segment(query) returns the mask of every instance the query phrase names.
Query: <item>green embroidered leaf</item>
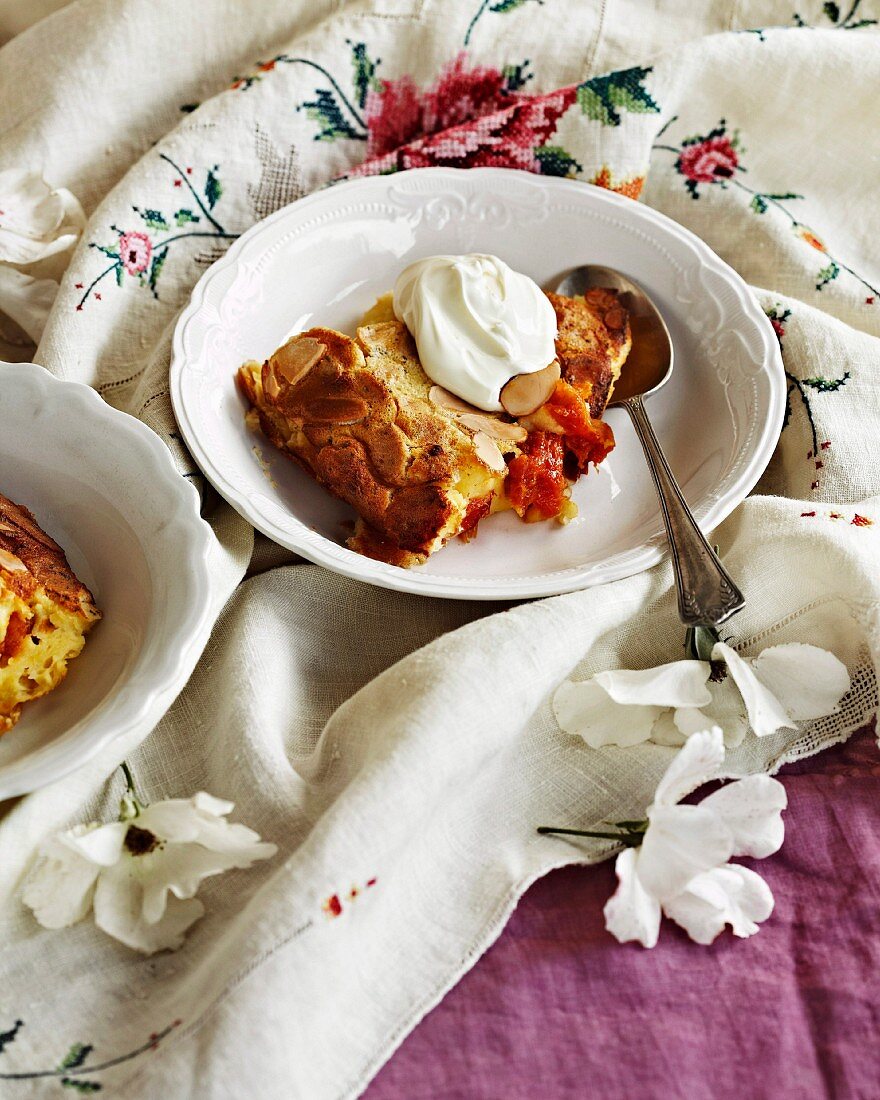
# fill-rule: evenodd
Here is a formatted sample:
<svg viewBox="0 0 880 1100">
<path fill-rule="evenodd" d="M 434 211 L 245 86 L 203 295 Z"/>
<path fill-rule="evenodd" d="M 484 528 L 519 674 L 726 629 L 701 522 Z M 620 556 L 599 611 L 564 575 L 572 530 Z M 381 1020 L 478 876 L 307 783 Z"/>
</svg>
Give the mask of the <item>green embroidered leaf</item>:
<svg viewBox="0 0 880 1100">
<path fill-rule="evenodd" d="M 863 19 L 851 24 L 845 24 L 843 28 L 850 30 L 856 30 L 868 26 L 872 26 L 878 23 L 878 19 Z"/>
<path fill-rule="evenodd" d="M 819 377 L 808 378 L 802 380 L 802 384 L 818 392 L 827 393 L 836 391 L 843 387 L 850 378 L 850 372 L 846 371 L 843 376 L 837 379 L 827 379 Z"/>
<path fill-rule="evenodd" d="M 22 1020 L 17 1019 L 11 1029 L 4 1031 L 0 1031 L 0 1053 L 2 1053 L 6 1045 L 10 1044 L 16 1039 L 18 1032 L 24 1025 Z"/>
<path fill-rule="evenodd" d="M 768 207 L 767 203 L 761 194 L 756 193 L 753 197 L 750 203 L 750 207 L 756 214 L 763 214 L 767 211 Z"/>
<path fill-rule="evenodd" d="M 100 1083 L 86 1080 L 67 1077 L 61 1077 L 60 1082 L 63 1087 L 69 1088 L 82 1094 L 92 1094 L 101 1091 L 103 1087 Z"/>
<path fill-rule="evenodd" d="M 138 207 L 134 207 L 149 228 L 160 231 L 165 231 L 169 229 L 169 225 L 167 221 L 160 211 L 152 209 L 146 209 L 142 210 Z"/>
<path fill-rule="evenodd" d="M 378 90 L 380 86 L 380 80 L 375 76 L 381 61 L 380 57 L 373 61 L 368 56 L 365 43 L 349 43 L 352 47 L 352 61 L 354 69 L 354 84 L 358 104 L 362 109 L 365 105 L 369 89 Z"/>
<path fill-rule="evenodd" d="M 167 245 L 163 248 L 154 254 L 150 268 L 148 284 L 151 291 L 156 295 L 156 285 L 167 257 L 169 249 Z"/>
<path fill-rule="evenodd" d="M 539 162 L 541 173 L 546 175 L 572 178 L 577 174 L 583 171 L 583 166 L 561 146 L 546 145 L 536 149 L 534 154 Z"/>
<path fill-rule="evenodd" d="M 823 4 L 823 12 L 831 21 L 837 23 L 840 17 L 840 10 L 838 4 L 829 0 Z"/>
<path fill-rule="evenodd" d="M 347 138 L 355 140 L 366 140 L 366 135 L 356 130 L 343 114 L 332 92 L 326 89 L 317 89 L 315 100 L 303 103 L 301 107 L 305 112 L 307 117 L 319 125 L 319 133 L 315 136 L 315 140 L 324 141 L 334 141 L 340 138 Z"/>
<path fill-rule="evenodd" d="M 194 213 L 194 211 L 188 208 L 181 208 L 174 213 L 175 224 L 179 227 L 192 223 L 199 223 L 200 217 Z"/>
<path fill-rule="evenodd" d="M 82 1066 L 86 1059 L 93 1049 L 93 1045 L 78 1043 L 74 1043 L 71 1047 L 67 1054 L 58 1066 L 58 1070 L 67 1070 Z"/>
<path fill-rule="evenodd" d="M 107 256 L 118 260 L 120 257 L 118 246 L 115 248 L 93 243 L 91 247 L 94 247 Z"/>
<path fill-rule="evenodd" d="M 115 266 L 115 276 L 117 284 L 120 288 L 123 284 L 124 278 L 124 270 L 123 265 L 120 263 Z"/>
<path fill-rule="evenodd" d="M 802 199 L 803 195 L 791 192 L 786 192 L 782 193 L 763 193 L 765 198 L 780 201 L 785 200 Z"/>
<path fill-rule="evenodd" d="M 587 117 L 608 125 L 619 126 L 621 121 L 620 111 L 635 113 L 658 113 L 660 108 L 643 85 L 644 78 L 651 72 L 651 68 L 634 67 L 630 69 L 615 71 L 605 76 L 592 78 L 579 86 L 577 90 L 577 99 L 582 111 Z"/>
<path fill-rule="evenodd" d="M 495 13 L 502 14 L 510 12 L 522 6 L 530 0 L 496 0 L 498 1 L 490 6 L 489 11 Z M 543 4 L 543 0 L 536 0 L 539 4 Z"/>
<path fill-rule="evenodd" d="M 833 259 L 828 264 L 819 270 L 818 275 L 819 280 L 816 284 L 816 289 L 821 290 L 829 283 L 838 277 L 840 272 L 839 266 Z"/>
<path fill-rule="evenodd" d="M 502 70 L 502 75 L 504 78 L 504 91 L 512 93 L 519 92 L 534 75 L 528 71 L 530 64 L 530 60 L 526 59 L 521 64 L 509 64 L 504 66 Z"/>
<path fill-rule="evenodd" d="M 214 168 L 208 171 L 205 187 L 205 197 L 208 203 L 209 209 L 213 209 L 222 195 L 222 186 L 216 174 L 218 169 L 215 164 Z"/>
<path fill-rule="evenodd" d="M 183 113 L 192 113 L 201 105 L 197 102 L 194 103 L 189 103 L 181 105 L 179 109 Z"/>
</svg>

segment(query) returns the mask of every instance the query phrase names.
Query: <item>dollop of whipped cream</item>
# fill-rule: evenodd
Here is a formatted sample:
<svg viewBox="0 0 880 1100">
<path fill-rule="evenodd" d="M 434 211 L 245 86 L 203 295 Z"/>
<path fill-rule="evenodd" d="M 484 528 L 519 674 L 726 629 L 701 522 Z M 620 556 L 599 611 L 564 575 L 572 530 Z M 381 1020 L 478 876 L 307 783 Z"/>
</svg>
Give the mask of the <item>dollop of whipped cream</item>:
<svg viewBox="0 0 880 1100">
<path fill-rule="evenodd" d="M 534 373 L 548 366 L 555 358 L 556 317 L 552 305 L 535 282 L 490 254 L 438 255 L 420 260 L 403 269 L 393 289 L 393 306 L 396 317 L 405 324 L 413 336 L 425 373 L 437 384 L 483 411 L 501 411 L 500 390 L 514 375 Z"/>
</svg>

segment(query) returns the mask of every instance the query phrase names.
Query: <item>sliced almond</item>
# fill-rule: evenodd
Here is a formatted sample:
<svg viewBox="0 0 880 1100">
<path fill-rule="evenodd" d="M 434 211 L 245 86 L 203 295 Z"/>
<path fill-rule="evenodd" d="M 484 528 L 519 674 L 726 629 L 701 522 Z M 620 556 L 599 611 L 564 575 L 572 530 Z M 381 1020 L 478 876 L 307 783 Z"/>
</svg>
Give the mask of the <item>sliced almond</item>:
<svg viewBox="0 0 880 1100">
<path fill-rule="evenodd" d="M 476 454 L 489 469 L 495 472 L 503 472 L 506 468 L 506 463 L 495 441 L 483 432 L 477 432 L 474 438 Z"/>
<path fill-rule="evenodd" d="M 27 566 L 15 555 L 1 548 L 0 549 L 0 567 L 9 572 L 28 572 Z"/>
<path fill-rule="evenodd" d="M 281 392 L 272 362 L 270 360 L 266 373 L 265 380 L 264 391 L 270 400 L 275 400 Z"/>
<path fill-rule="evenodd" d="M 561 372 L 559 362 L 555 360 L 546 367 L 534 373 L 517 375 L 508 381 L 501 391 L 500 400 L 503 407 L 512 416 L 518 417 L 532 414 L 549 399 L 560 377 Z"/>
<path fill-rule="evenodd" d="M 275 352 L 270 361 L 273 368 L 292 386 L 303 379 L 327 351 L 325 345 L 310 337 L 294 338 Z"/>
<path fill-rule="evenodd" d="M 494 439 L 515 442 L 524 442 L 528 434 L 527 430 L 518 424 L 512 424 L 490 416 L 477 413 L 461 414 L 457 419 L 462 424 L 476 432 L 481 432 Z"/>
<path fill-rule="evenodd" d="M 303 411 L 306 419 L 343 425 L 356 423 L 364 419 L 367 415 L 369 410 L 365 402 L 357 398 L 335 397 L 314 399 L 306 404 Z"/>
<path fill-rule="evenodd" d="M 434 404 L 449 411 L 460 413 L 480 413 L 476 407 L 466 402 L 439 385 L 433 385 L 429 392 L 429 400 Z"/>
</svg>

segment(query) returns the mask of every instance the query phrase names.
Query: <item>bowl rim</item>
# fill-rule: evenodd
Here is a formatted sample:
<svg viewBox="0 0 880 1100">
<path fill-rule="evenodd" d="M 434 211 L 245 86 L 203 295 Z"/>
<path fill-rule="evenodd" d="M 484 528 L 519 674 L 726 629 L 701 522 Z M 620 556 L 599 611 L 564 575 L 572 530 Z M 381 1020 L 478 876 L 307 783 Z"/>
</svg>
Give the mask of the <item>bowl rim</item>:
<svg viewBox="0 0 880 1100">
<path fill-rule="evenodd" d="M 538 175 L 518 169 L 485 167 L 473 168 L 426 167 L 400 171 L 387 176 L 363 176 L 325 186 L 281 208 L 245 231 L 195 285 L 189 302 L 180 315 L 174 329 L 169 377 L 172 406 L 186 445 L 205 477 L 238 513 L 267 537 L 313 562 L 349 578 L 402 592 L 437 598 L 508 601 L 559 595 L 638 574 L 669 556 L 665 540 L 645 543 L 617 557 L 623 561 L 576 566 L 524 578 L 505 578 L 505 583 L 493 589 L 452 577 L 398 568 L 359 555 L 309 528 L 288 509 L 295 530 L 292 534 L 256 509 L 246 490 L 238 488 L 205 448 L 190 415 L 184 395 L 187 331 L 203 307 L 212 283 L 237 264 L 243 251 L 295 209 L 301 210 L 327 201 L 328 195 L 340 196 L 340 209 L 351 192 L 395 186 L 413 181 L 446 180 L 454 188 L 460 183 L 483 183 L 491 195 L 492 179 L 506 178 L 519 184 L 582 196 L 588 192 L 593 202 L 642 219 L 646 231 L 655 226 L 676 237 L 698 258 L 701 268 L 709 268 L 722 277 L 735 294 L 741 314 L 754 324 L 763 341 L 761 371 L 768 380 L 768 399 L 751 457 L 730 489 L 714 497 L 697 518 L 701 530 L 707 535 L 745 499 L 763 474 L 773 454 L 783 423 L 786 387 L 783 361 L 774 331 L 754 293 L 739 274 L 694 233 L 660 211 L 611 191 L 571 179 Z"/>
<path fill-rule="evenodd" d="M 56 739 L 0 767 L 0 801 L 31 792 L 64 777 L 83 766 L 114 741 L 138 732 L 137 744 L 152 731 L 189 678 L 208 639 L 214 620 L 209 561 L 214 536 L 210 527 L 201 516 L 199 492 L 178 471 L 168 448 L 158 435 L 137 418 L 108 404 L 92 387 L 82 382 L 59 379 L 37 363 L 0 363 L 0 388 L 10 387 L 21 393 L 32 392 L 43 404 L 61 403 L 66 417 L 75 417 L 117 437 L 131 462 L 149 470 L 152 490 L 168 497 L 167 526 L 177 534 L 181 553 L 179 567 L 187 571 L 189 600 L 182 606 L 178 625 L 153 654 L 148 677 L 136 659 L 120 684 Z M 113 504 L 112 491 L 105 498 Z M 14 729 L 4 736 L 15 737 Z"/>
</svg>

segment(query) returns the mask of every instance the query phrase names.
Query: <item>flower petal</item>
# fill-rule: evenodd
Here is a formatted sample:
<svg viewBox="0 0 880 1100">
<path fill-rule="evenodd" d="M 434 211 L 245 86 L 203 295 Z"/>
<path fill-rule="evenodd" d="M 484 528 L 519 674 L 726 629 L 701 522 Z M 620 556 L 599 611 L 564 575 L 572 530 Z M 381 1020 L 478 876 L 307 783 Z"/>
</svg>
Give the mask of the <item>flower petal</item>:
<svg viewBox="0 0 880 1100">
<path fill-rule="evenodd" d="M 674 716 L 680 712 L 669 709 L 665 709 L 659 716 L 652 727 L 651 740 L 654 744 L 671 747 L 681 747 L 688 739 L 675 722 Z"/>
<path fill-rule="evenodd" d="M 694 878 L 680 895 L 664 903 L 663 910 L 667 916 L 684 928 L 692 939 L 701 944 L 710 944 L 729 923 L 735 936 L 748 937 L 758 931 L 758 923 L 767 919 L 772 911 L 774 903 L 771 891 L 762 878 L 750 869 L 738 865 L 728 864 L 703 873 Z"/>
<path fill-rule="evenodd" d="M 617 890 L 604 907 L 607 930 L 620 942 L 637 941 L 647 948 L 655 946 L 658 938 L 661 913 L 658 901 L 645 891 L 635 871 L 640 852 L 634 848 L 627 848 L 618 855 L 615 866 L 618 882 Z"/>
<path fill-rule="evenodd" d="M 709 686 L 712 696 L 712 702 L 702 710 L 713 724 L 719 726 L 723 730 L 725 748 L 737 747 L 743 740 L 749 726 L 745 705 L 732 677 L 727 676 L 720 683 L 710 682 Z"/>
<path fill-rule="evenodd" d="M 174 799 L 153 803 L 140 814 L 137 824 L 163 839 L 177 844 L 197 843 L 212 851 L 236 854 L 245 854 L 254 847 L 260 854 L 250 856 L 250 860 L 268 858 L 276 852 L 274 845 L 261 844 L 260 835 L 243 824 L 230 822 L 222 815 L 234 809 L 234 804 L 201 792 L 190 799 Z M 230 866 L 247 866 L 233 861 Z"/>
<path fill-rule="evenodd" d="M 102 868 L 81 855 L 60 836 L 52 836 L 41 846 L 35 863 L 25 883 L 22 894 L 23 901 L 33 912 L 36 919 L 43 927 L 55 929 L 69 926 L 82 919 L 91 909 L 94 887 Z M 80 825 L 79 830 L 88 828 Z"/>
<path fill-rule="evenodd" d="M 654 722 L 661 712 L 660 706 L 624 705 L 614 702 L 595 679 L 579 682 L 565 681 L 558 687 L 553 699 L 553 710 L 560 727 L 566 732 L 580 736 L 594 749 L 607 745 L 631 746 L 648 740 Z"/>
<path fill-rule="evenodd" d="M 165 949 L 175 950 L 182 945 L 185 932 L 204 914 L 204 907 L 198 899 L 179 900 L 175 897 L 169 898 L 160 921 L 148 922 L 143 915 L 143 896 L 142 885 L 133 867 L 134 858 L 121 861 L 101 875 L 95 892 L 94 905 L 96 925 L 109 935 L 119 940 L 135 950 L 149 954 Z"/>
<path fill-rule="evenodd" d="M 783 728 L 793 729 L 797 728 L 782 705 L 776 697 L 758 678 L 749 663 L 742 658 L 726 643 L 717 642 L 712 651 L 712 658 L 724 661 L 743 698 L 751 726 L 757 736 L 767 736 Z"/>
<path fill-rule="evenodd" d="M 234 868 L 246 869 L 255 861 L 270 858 L 277 853 L 275 844 L 260 842 L 252 843 L 232 851 L 220 852 L 206 848 L 199 843 L 181 844 L 169 842 L 148 855 L 136 857 L 138 875 L 143 887 L 143 917 L 149 924 L 160 920 L 164 914 L 168 892 L 181 899 L 194 897 L 204 879 Z"/>
<path fill-rule="evenodd" d="M 666 707 L 701 706 L 711 702 L 711 695 L 706 685 L 711 669 L 709 663 L 693 660 L 679 660 L 660 666 L 643 670 L 615 670 L 602 672 L 593 678 L 615 702 L 628 705 L 646 705 Z"/>
<path fill-rule="evenodd" d="M 776 697 L 793 720 L 809 720 L 838 712 L 840 699 L 852 687 L 847 667 L 831 652 L 809 644 L 791 643 L 771 647 L 763 651 L 751 664 L 761 683 Z"/>
<path fill-rule="evenodd" d="M 728 784 L 704 798 L 700 804 L 702 808 L 711 810 L 723 820 L 734 836 L 734 855 L 763 858 L 779 850 L 784 840 L 784 826 L 780 812 L 787 807 L 787 797 L 785 789 L 779 781 L 767 775 L 752 775 Z"/>
<path fill-rule="evenodd" d="M 721 818 L 700 805 L 657 806 L 649 811 L 649 824 L 640 850 L 637 872 L 644 889 L 662 903 L 679 894 L 696 875 L 725 863 L 732 855 L 734 846 L 733 835 Z"/>
<path fill-rule="evenodd" d="M 722 732 L 717 726 L 708 731 L 692 735 L 672 761 L 655 790 L 653 807 L 673 805 L 690 793 L 719 774 L 724 758 L 724 750 Z"/>
<path fill-rule="evenodd" d="M 81 857 L 101 867 L 108 867 L 116 863 L 120 858 L 128 824 L 118 821 L 99 826 L 78 826 L 59 835 L 58 839 Z"/>
</svg>

